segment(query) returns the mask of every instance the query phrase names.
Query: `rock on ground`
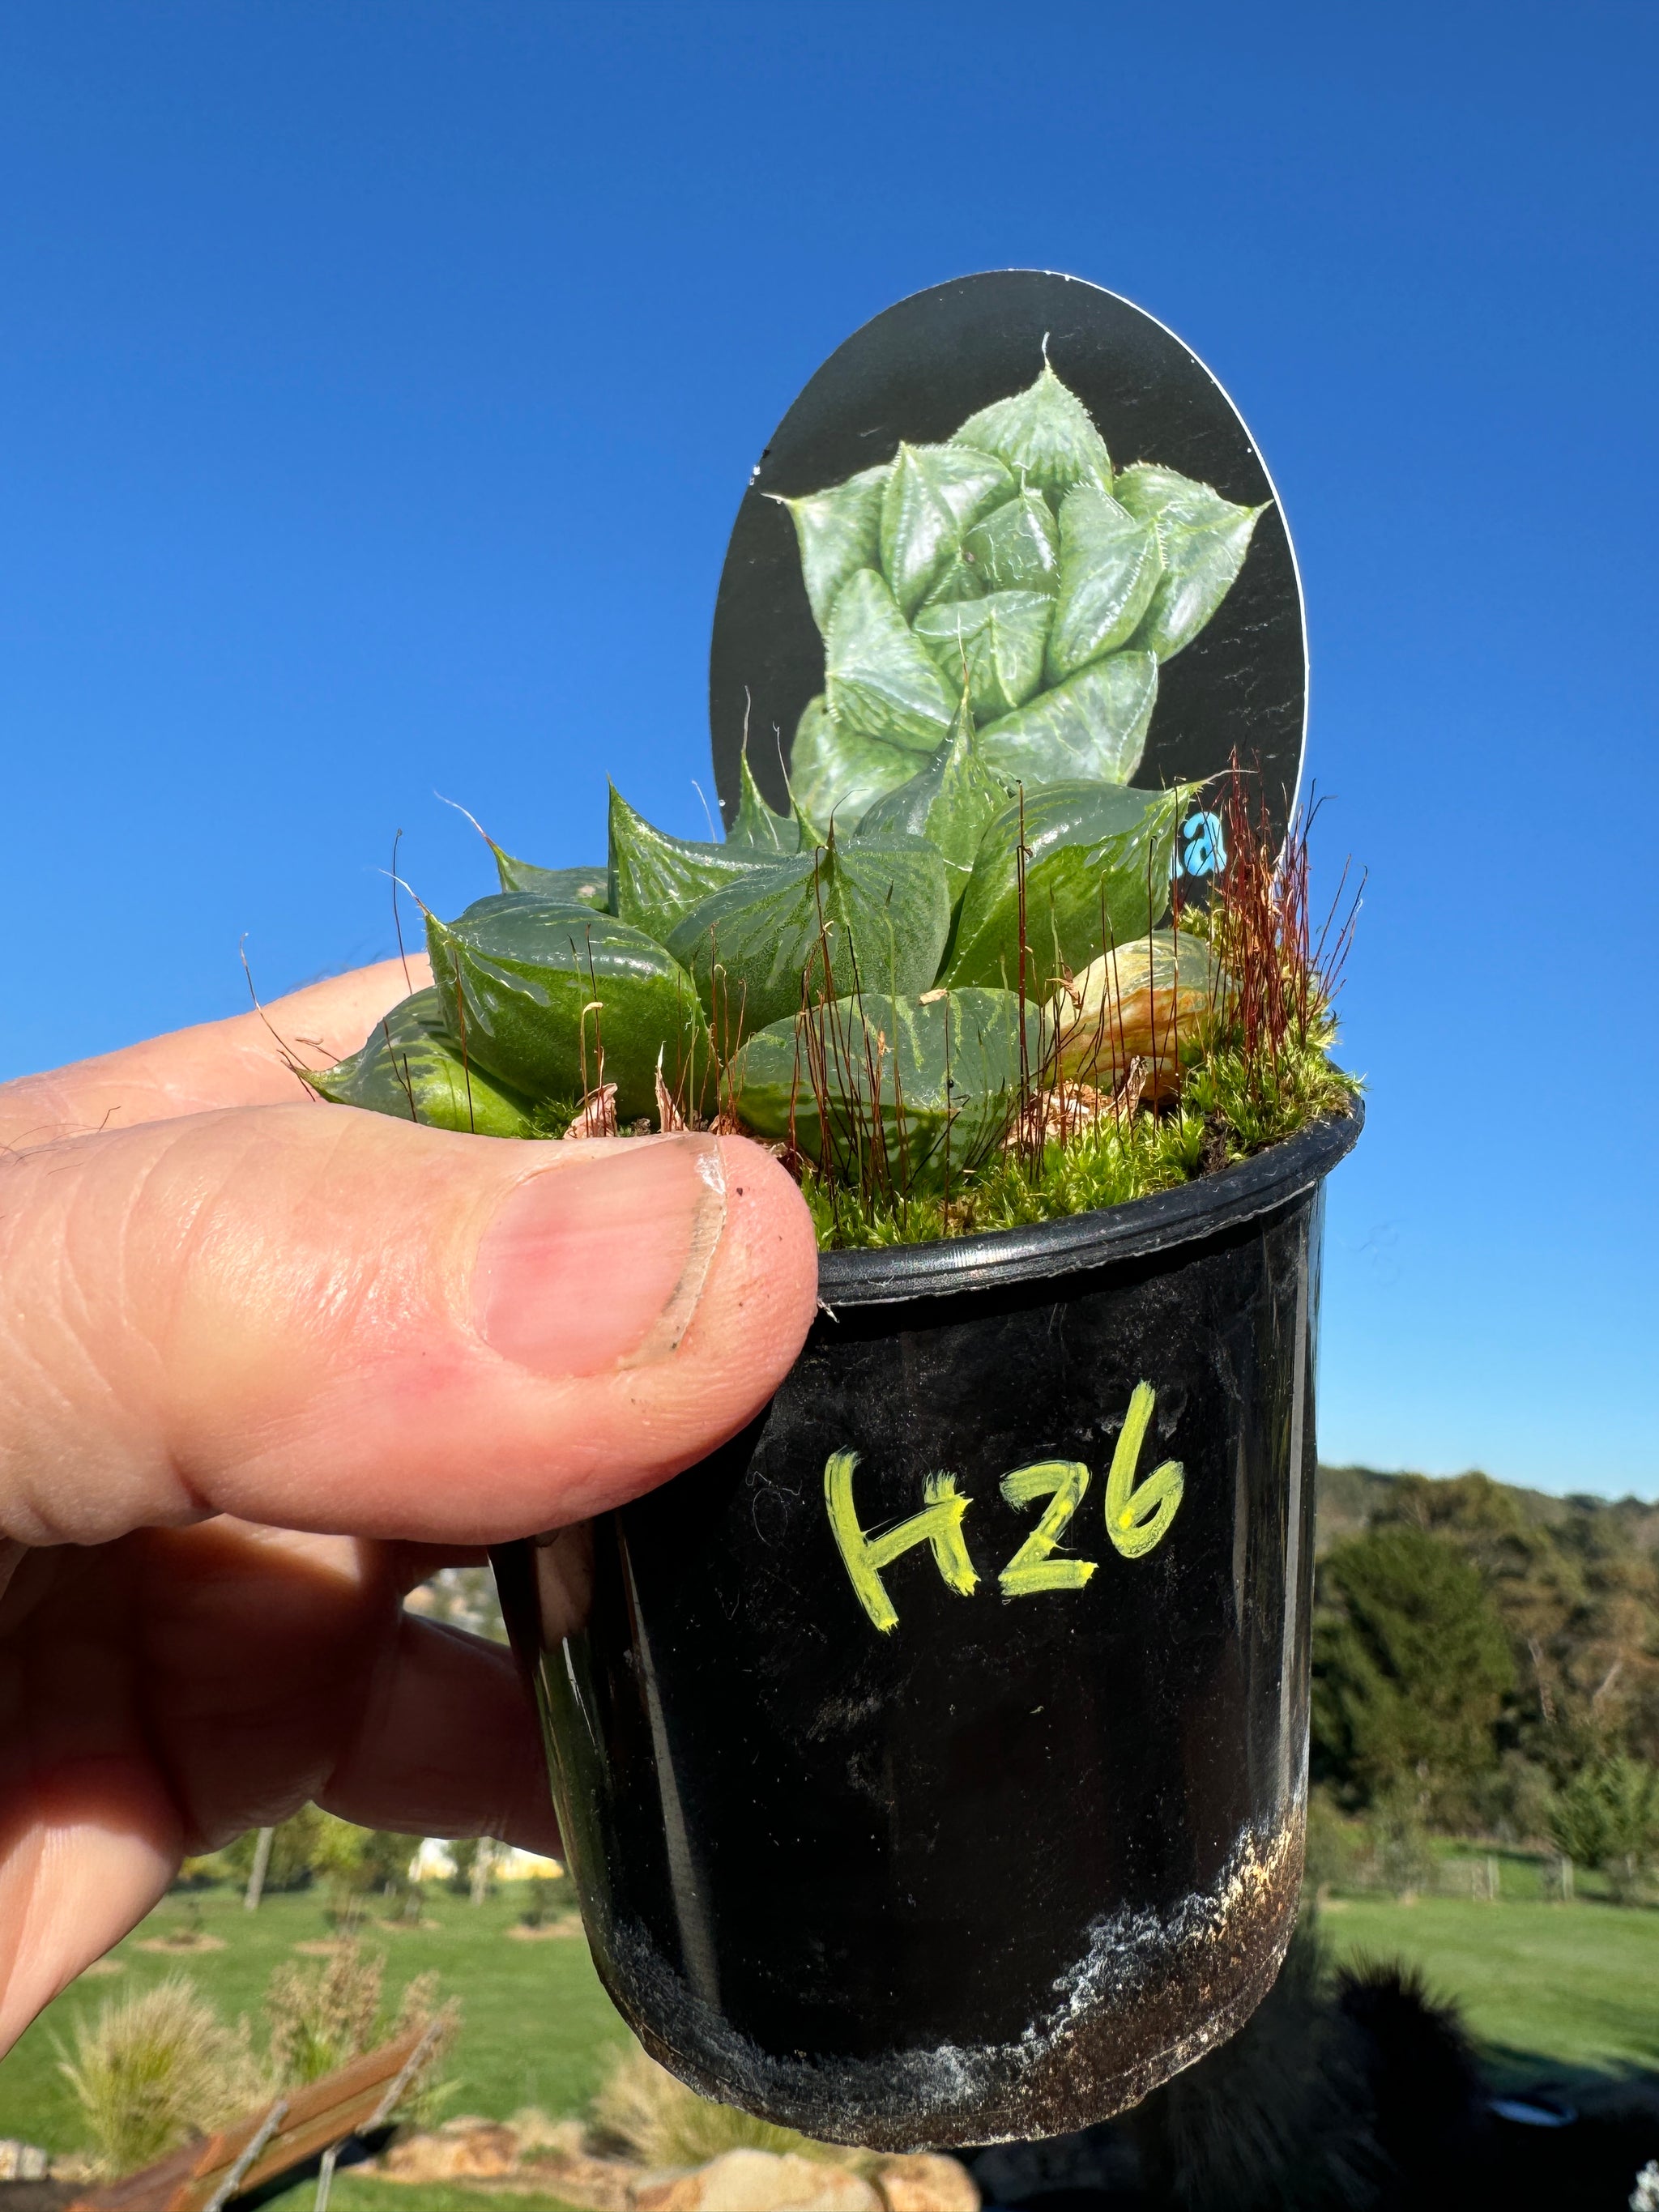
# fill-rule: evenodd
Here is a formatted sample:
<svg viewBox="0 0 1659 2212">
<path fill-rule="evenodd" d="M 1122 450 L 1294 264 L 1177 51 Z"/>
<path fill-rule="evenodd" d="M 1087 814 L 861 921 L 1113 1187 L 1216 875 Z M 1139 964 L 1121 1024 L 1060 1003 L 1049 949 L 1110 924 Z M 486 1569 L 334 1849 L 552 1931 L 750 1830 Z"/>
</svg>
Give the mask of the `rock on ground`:
<svg viewBox="0 0 1659 2212">
<path fill-rule="evenodd" d="M 646 2177 L 634 2189 L 635 2212 L 882 2212 L 881 2202 L 872 2185 L 848 2169 L 790 2154 L 778 2154 L 753 2149 L 734 2149 L 691 2171 Z"/>
<path fill-rule="evenodd" d="M 954 2158 L 935 2154 L 885 2157 L 874 2172 L 874 2185 L 889 2212 L 980 2212 L 980 2191 L 965 2166 Z"/>
</svg>

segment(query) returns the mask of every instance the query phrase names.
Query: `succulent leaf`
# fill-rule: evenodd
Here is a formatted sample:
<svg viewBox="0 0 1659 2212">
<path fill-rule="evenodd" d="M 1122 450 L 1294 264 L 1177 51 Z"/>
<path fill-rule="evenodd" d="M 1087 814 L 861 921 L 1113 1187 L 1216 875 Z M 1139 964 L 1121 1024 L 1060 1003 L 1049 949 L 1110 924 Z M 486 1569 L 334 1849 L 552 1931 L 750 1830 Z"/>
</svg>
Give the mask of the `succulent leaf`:
<svg viewBox="0 0 1659 2212">
<path fill-rule="evenodd" d="M 884 465 L 859 472 L 842 483 L 797 499 L 769 495 L 788 509 L 797 534 L 803 577 L 814 617 L 822 634 L 826 631 L 831 609 L 841 587 L 857 569 L 879 565 L 882 501 L 890 465 Z"/>
<path fill-rule="evenodd" d="M 452 1036 L 465 1034 L 469 1061 L 533 1099 L 580 1099 L 602 1079 L 617 1085 L 616 1112 L 624 1121 L 654 1114 L 659 1054 L 671 1093 L 696 1103 L 708 1066 L 706 1025 L 693 983 L 665 950 L 641 930 L 580 905 L 514 893 L 482 899 L 449 926 L 428 917 L 428 940 L 439 1002 Z"/>
<path fill-rule="evenodd" d="M 908 836 L 832 837 L 827 846 L 780 864 L 763 882 L 730 886 L 705 900 L 682 921 L 669 940 L 672 954 L 695 978 L 702 1005 L 711 1015 L 723 1060 L 736 1050 L 740 1039 L 800 1010 L 805 977 L 807 996 L 839 995 L 858 988 L 909 994 L 928 988 L 937 973 L 950 931 L 950 903 L 944 859 L 926 840 Z M 823 973 L 823 947 L 828 944 L 830 975 Z"/>
<path fill-rule="evenodd" d="M 732 1067 L 730 1088 L 740 1120 L 763 1138 L 793 1140 L 811 1158 L 842 1168 L 868 1154 L 878 1134 L 896 1185 L 919 1193 L 939 1190 L 983 1160 L 1004 1138 L 1018 1113 L 1021 1076 L 1021 1006 L 1011 991 L 970 989 L 927 994 L 925 999 L 866 991 L 773 1024 L 750 1038 Z M 1033 1069 L 1041 1059 L 1042 1024 L 1036 1009 L 1024 1008 L 1026 1059 Z"/>
<path fill-rule="evenodd" d="M 1137 649 L 1113 653 L 980 732 L 981 750 L 988 765 L 1008 780 L 1022 780 L 1028 787 L 1078 779 L 1125 783 L 1139 765 L 1157 696 L 1158 662 L 1153 652 Z"/>
<path fill-rule="evenodd" d="M 1024 491 L 990 511 L 967 534 L 963 544 L 963 562 L 983 577 L 982 588 L 991 591 L 1019 590 L 1055 592 L 1059 583 L 1060 537 L 1054 516 L 1046 498 L 1036 491 Z"/>
<path fill-rule="evenodd" d="M 1030 488 L 1043 492 L 1055 504 L 1077 483 L 1087 481 L 1109 490 L 1113 478 L 1107 446 L 1084 404 L 1064 385 L 1046 362 L 1038 376 L 1026 390 L 990 404 L 969 418 L 956 433 L 955 442 L 993 453 Z"/>
<path fill-rule="evenodd" d="M 822 837 L 808 840 L 805 822 L 821 824 L 826 830 L 837 819 L 855 823 L 878 798 L 908 781 L 917 771 L 917 751 L 842 732 L 822 696 L 809 702 L 798 724 L 790 763 L 791 787 L 799 817 L 803 818 L 802 847 Z"/>
<path fill-rule="evenodd" d="M 951 728 L 957 699 L 924 647 L 912 633 L 882 575 L 866 568 L 848 580 L 836 600 L 826 636 L 826 693 L 829 709 L 839 732 L 930 755 Z"/>
<path fill-rule="evenodd" d="M 1230 503 L 1209 486 L 1156 465 L 1140 463 L 1122 472 L 1114 483 L 1114 495 L 1132 512 L 1156 523 L 1164 570 L 1131 641 L 1136 648 L 1154 651 L 1160 661 L 1169 659 L 1194 639 L 1216 612 L 1242 569 L 1255 524 L 1265 508 Z"/>
<path fill-rule="evenodd" d="M 1064 972 L 1078 973 L 1111 945 L 1146 934 L 1168 906 L 1170 874 L 1179 822 L 1191 788 L 1153 793 L 1096 781 L 1071 781 L 1026 793 L 1024 811 L 1027 994 L 1045 998 Z M 1006 806 L 984 833 L 958 919 L 955 944 L 945 980 L 948 984 L 1018 987 L 1019 958 L 1018 851 L 1022 814 L 1017 800 Z"/>
<path fill-rule="evenodd" d="M 1182 1053 L 1221 1012 L 1227 988 L 1225 975 L 1202 939 L 1188 932 L 1156 931 L 1104 951 L 1075 978 L 1071 992 L 1058 996 L 1060 1063 L 1065 1076 L 1115 1088 L 1136 1058 L 1149 1063 L 1146 1092 L 1158 1101 L 1176 1094 L 1182 1086 Z"/>
<path fill-rule="evenodd" d="M 1115 497 L 1130 512 L 1144 520 L 1171 519 L 1189 524 L 1202 524 L 1249 510 L 1237 507 L 1206 483 L 1157 464 L 1136 462 L 1116 474 L 1109 487 Z"/>
<path fill-rule="evenodd" d="M 439 1128 L 495 1137 L 520 1138 L 532 1134 L 531 1103 L 485 1071 L 447 1034 L 438 988 L 430 986 L 401 1002 L 372 1030 L 362 1048 L 330 1069 L 305 1073 L 304 1079 L 324 1098 Z"/>
<path fill-rule="evenodd" d="M 953 915 L 964 891 L 984 830 L 1006 803 L 1008 789 L 987 767 L 980 756 L 970 723 L 964 719 L 925 769 L 875 804 L 859 823 L 859 836 L 907 834 L 926 837 L 944 856 Z"/>
<path fill-rule="evenodd" d="M 497 847 L 492 847 L 503 892 L 523 892 L 582 903 L 601 912 L 608 910 L 608 871 L 605 866 L 548 870 L 512 858 Z"/>
<path fill-rule="evenodd" d="M 966 550 L 966 541 L 951 554 L 921 604 L 924 609 L 983 597 L 987 586 L 981 568 Z"/>
<path fill-rule="evenodd" d="M 1166 518 L 1158 525 L 1164 571 L 1133 641 L 1136 647 L 1155 652 L 1160 661 L 1168 659 L 1193 641 L 1210 621 L 1239 574 L 1261 508 L 1243 508 L 1236 516 L 1192 526 Z"/>
<path fill-rule="evenodd" d="M 729 842 L 724 844 L 678 839 L 654 827 L 629 805 L 612 786 L 610 799 L 609 911 L 663 944 L 683 915 L 714 889 L 750 878 L 775 863 L 780 855 Z"/>
<path fill-rule="evenodd" d="M 947 680 L 960 691 L 965 679 L 971 713 L 980 721 L 997 720 L 1026 703 L 1042 683 L 1046 641 L 1055 602 L 1043 593 L 1004 591 L 981 599 L 925 607 L 918 612 L 913 628 Z"/>
<path fill-rule="evenodd" d="M 750 770 L 745 747 L 740 760 L 740 791 L 738 811 L 726 836 L 726 845 L 741 850 L 775 857 L 793 854 L 800 849 L 803 829 L 799 814 L 781 815 L 774 812 L 760 791 Z"/>
<path fill-rule="evenodd" d="M 986 767 L 969 723 L 963 720 L 923 769 L 875 804 L 859 823 L 858 836 L 906 835 L 927 837 L 951 863 L 970 867 L 986 826 L 1005 806 L 1010 795 L 1006 785 Z"/>
<path fill-rule="evenodd" d="M 904 615 L 913 614 L 957 553 L 963 535 L 989 507 L 1012 495 L 1017 484 L 999 459 L 986 453 L 952 444 L 915 446 L 901 443 L 884 488 L 880 532 L 880 566 Z"/>
<path fill-rule="evenodd" d="M 1164 567 L 1157 524 L 1139 519 L 1095 485 L 1084 483 L 1067 494 L 1060 509 L 1060 556 L 1059 592 L 1047 646 L 1046 671 L 1050 684 L 1058 684 L 1127 642 L 1150 604 Z"/>
</svg>

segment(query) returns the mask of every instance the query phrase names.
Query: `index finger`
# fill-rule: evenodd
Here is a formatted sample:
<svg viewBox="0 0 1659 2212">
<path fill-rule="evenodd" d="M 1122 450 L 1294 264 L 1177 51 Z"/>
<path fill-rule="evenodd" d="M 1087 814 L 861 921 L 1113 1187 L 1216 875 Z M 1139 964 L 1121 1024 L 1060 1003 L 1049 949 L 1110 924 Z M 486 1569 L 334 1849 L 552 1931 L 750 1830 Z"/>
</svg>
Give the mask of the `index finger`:
<svg viewBox="0 0 1659 2212">
<path fill-rule="evenodd" d="M 228 1107 L 293 1103 L 311 1096 L 285 1061 L 284 1049 L 308 1067 L 329 1066 L 360 1047 L 374 1023 L 409 993 L 428 985 L 431 973 L 423 954 L 407 960 L 389 960 L 307 987 L 259 1011 L 194 1026 L 0 1087 L 0 1150 L 23 1151 L 69 1138 Z"/>
</svg>

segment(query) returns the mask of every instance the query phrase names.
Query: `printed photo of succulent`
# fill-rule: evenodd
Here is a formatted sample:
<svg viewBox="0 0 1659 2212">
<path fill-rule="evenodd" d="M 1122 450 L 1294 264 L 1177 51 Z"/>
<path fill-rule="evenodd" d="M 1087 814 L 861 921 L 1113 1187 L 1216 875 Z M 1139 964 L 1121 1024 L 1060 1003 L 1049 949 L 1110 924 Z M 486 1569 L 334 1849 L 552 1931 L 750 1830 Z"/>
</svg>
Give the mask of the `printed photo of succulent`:
<svg viewBox="0 0 1659 2212">
<path fill-rule="evenodd" d="M 824 683 L 794 731 L 789 778 L 799 805 L 815 821 L 855 819 L 909 780 L 957 726 L 970 728 L 987 769 L 1028 788 L 1069 779 L 1127 784 L 1139 766 L 1158 696 L 1159 666 L 1188 645 L 1210 621 L 1241 572 L 1261 507 L 1231 503 L 1207 485 L 1146 460 L 1117 469 L 1087 409 L 1045 361 L 1033 384 L 972 414 L 945 442 L 900 446 L 892 460 L 801 498 L 776 497 L 793 520 L 806 593 L 824 646 Z"/>
</svg>

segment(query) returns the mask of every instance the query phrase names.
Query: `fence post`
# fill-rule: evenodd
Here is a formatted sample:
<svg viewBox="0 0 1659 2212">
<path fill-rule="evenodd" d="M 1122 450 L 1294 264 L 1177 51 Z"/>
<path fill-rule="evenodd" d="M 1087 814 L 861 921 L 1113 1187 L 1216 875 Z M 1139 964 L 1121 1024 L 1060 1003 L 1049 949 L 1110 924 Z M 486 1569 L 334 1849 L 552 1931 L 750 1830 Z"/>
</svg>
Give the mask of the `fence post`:
<svg viewBox="0 0 1659 2212">
<path fill-rule="evenodd" d="M 243 1902 L 245 1911 L 253 1912 L 260 1904 L 270 1860 L 274 1831 L 273 1827 L 262 1827 L 258 1830 L 252 1864 Z"/>
</svg>

